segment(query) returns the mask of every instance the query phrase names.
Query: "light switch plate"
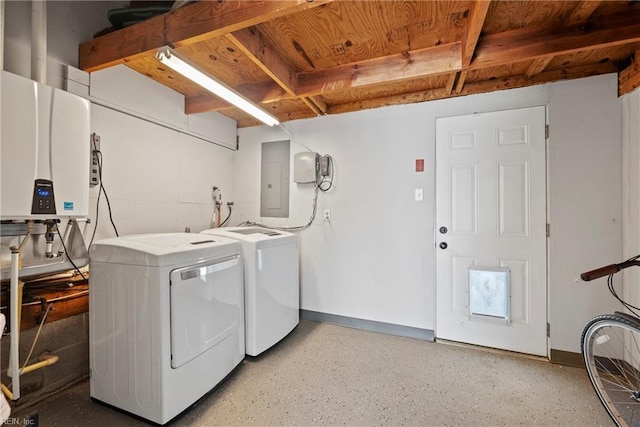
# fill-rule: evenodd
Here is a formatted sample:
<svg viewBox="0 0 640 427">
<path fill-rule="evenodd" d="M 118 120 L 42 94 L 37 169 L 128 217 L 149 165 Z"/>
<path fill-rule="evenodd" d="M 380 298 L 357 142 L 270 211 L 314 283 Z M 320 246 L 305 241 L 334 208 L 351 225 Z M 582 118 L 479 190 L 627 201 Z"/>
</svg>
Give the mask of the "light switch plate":
<svg viewBox="0 0 640 427">
<path fill-rule="evenodd" d="M 423 189 L 419 188 L 417 189 L 415 189 L 415 201 L 423 201 Z"/>
</svg>

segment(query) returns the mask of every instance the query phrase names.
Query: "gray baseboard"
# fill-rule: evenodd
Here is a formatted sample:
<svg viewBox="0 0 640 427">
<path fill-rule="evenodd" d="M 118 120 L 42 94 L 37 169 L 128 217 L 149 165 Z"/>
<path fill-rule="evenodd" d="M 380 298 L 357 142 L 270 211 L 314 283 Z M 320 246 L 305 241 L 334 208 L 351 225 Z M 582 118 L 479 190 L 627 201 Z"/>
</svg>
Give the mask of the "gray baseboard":
<svg viewBox="0 0 640 427">
<path fill-rule="evenodd" d="M 307 310 L 300 310 L 300 315 L 302 319 L 334 324 L 353 328 L 382 333 L 429 341 L 434 341 L 434 331 L 429 329 L 424 329 L 387 323 L 350 317 Z"/>
<path fill-rule="evenodd" d="M 558 350 L 552 348 L 550 351 L 550 361 L 553 363 L 584 368 L 585 368 L 583 358 L 581 353 L 570 352 Z"/>
</svg>

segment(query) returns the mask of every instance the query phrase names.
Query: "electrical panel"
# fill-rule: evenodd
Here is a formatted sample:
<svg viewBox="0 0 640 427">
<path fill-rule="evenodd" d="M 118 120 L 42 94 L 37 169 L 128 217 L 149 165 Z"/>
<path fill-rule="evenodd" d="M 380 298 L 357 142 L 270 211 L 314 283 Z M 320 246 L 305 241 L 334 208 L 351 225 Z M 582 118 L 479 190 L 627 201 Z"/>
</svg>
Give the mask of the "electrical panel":
<svg viewBox="0 0 640 427">
<path fill-rule="evenodd" d="M 285 218 L 289 217 L 290 166 L 291 162 L 290 149 L 290 141 L 285 140 L 281 141 L 262 143 L 261 165 L 260 217 L 274 217 Z"/>
<path fill-rule="evenodd" d="M 12 220 L 84 217 L 89 215 L 90 129 L 90 104 L 88 100 L 66 92 L 2 70 L 0 79 L 0 219 Z"/>
<path fill-rule="evenodd" d="M 318 153 L 312 152 L 302 152 L 294 154 L 294 182 L 301 184 L 308 183 L 316 183 L 317 178 L 319 163 L 318 159 L 319 157 Z"/>
</svg>

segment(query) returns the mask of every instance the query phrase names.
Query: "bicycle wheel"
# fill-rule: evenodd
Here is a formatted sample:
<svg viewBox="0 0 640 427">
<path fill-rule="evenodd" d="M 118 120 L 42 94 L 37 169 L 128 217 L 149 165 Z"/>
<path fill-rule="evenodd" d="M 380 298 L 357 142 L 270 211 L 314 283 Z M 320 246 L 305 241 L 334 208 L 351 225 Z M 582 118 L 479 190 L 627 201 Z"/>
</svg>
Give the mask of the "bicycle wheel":
<svg viewBox="0 0 640 427">
<path fill-rule="evenodd" d="M 601 315 L 591 320 L 584 329 L 581 340 L 582 353 L 590 380 L 600 400 L 611 417 L 618 426 L 640 426 L 640 323 L 629 316 L 611 315 Z"/>
</svg>

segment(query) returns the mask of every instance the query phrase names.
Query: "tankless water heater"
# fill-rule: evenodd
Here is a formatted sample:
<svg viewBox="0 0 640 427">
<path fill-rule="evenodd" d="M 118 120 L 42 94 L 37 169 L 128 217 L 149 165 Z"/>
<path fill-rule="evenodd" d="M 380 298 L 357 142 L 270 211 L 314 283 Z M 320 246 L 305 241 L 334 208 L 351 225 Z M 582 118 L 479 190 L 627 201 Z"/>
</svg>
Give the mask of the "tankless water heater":
<svg viewBox="0 0 640 427">
<path fill-rule="evenodd" d="M 61 90 L 3 71 L 0 75 L 0 220 L 25 220 L 78 217 L 86 217 L 89 213 L 90 117 L 90 105 L 89 101 Z"/>
</svg>

